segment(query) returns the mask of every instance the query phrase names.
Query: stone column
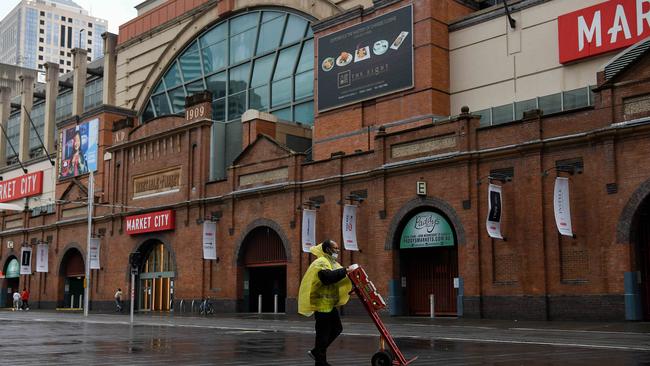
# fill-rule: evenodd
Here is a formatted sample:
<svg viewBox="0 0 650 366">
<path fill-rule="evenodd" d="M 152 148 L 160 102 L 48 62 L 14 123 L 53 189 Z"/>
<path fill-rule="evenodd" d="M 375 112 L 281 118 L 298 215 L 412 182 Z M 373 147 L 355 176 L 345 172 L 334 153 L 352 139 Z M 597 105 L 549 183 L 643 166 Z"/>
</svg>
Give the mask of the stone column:
<svg viewBox="0 0 650 366">
<path fill-rule="evenodd" d="M 101 35 L 104 41 L 104 61 L 103 84 L 103 105 L 115 105 L 116 81 L 116 74 L 117 54 L 116 50 L 117 38 L 116 34 L 106 32 Z"/>
<path fill-rule="evenodd" d="M 43 138 L 45 147 L 50 154 L 54 153 L 55 144 L 56 108 L 56 102 L 58 94 L 59 72 L 59 67 L 58 63 L 49 62 L 45 63 L 46 75 L 46 94 Z"/>
<path fill-rule="evenodd" d="M 11 89 L 8 87 L 0 87 L 0 123 L 2 124 L 2 128 L 6 131 L 9 117 L 11 110 Z M 0 167 L 6 166 L 6 148 L 8 144 L 4 135 L 0 130 Z"/>
<path fill-rule="evenodd" d="M 82 116 L 84 109 L 84 94 L 87 78 L 87 53 L 86 49 L 76 48 L 71 51 L 73 55 L 73 95 L 72 111 L 74 116 Z"/>
<path fill-rule="evenodd" d="M 33 103 L 34 83 L 34 76 L 25 74 L 22 74 L 19 78 L 21 82 L 21 102 L 20 121 L 19 158 L 22 163 L 30 159 L 30 151 L 29 144 L 31 127 L 31 123 L 28 116 L 28 112 L 31 115 Z"/>
</svg>

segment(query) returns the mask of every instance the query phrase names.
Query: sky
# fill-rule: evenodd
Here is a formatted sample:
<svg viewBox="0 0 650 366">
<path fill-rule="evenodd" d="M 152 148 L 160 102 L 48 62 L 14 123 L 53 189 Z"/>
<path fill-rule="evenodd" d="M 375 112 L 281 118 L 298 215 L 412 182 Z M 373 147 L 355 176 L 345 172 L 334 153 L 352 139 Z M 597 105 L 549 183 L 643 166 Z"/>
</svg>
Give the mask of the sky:
<svg viewBox="0 0 650 366">
<path fill-rule="evenodd" d="M 137 13 L 134 6 L 145 0 L 72 0 L 79 5 L 90 12 L 90 15 L 96 17 L 108 20 L 108 27 L 110 32 L 117 34 L 120 25 L 135 17 Z M 21 0 L 0 0 L 0 19 L 3 19 Z"/>
</svg>

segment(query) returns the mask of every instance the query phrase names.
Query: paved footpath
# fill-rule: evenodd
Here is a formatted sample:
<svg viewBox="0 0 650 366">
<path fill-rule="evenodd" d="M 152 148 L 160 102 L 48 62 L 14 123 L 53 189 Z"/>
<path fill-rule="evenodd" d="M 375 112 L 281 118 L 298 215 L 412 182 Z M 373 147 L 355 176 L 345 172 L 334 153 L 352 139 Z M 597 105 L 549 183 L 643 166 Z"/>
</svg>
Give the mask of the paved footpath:
<svg viewBox="0 0 650 366">
<path fill-rule="evenodd" d="M 0 364 L 13 365 L 51 364 L 56 365 L 151 365 L 155 364 L 210 365 L 310 365 L 305 353 L 313 342 L 313 320 L 297 316 L 244 314 L 221 314 L 211 317 L 168 315 L 136 315 L 134 326 L 130 326 L 128 315 L 104 314 L 90 314 L 87 318 L 78 313 L 61 313 L 46 311 L 14 312 L 0 310 Z M 405 354 L 421 356 L 416 365 L 553 365 L 650 365 L 650 323 L 606 323 L 530 322 L 454 319 L 437 319 L 383 316 L 388 327 Z M 334 365 L 367 365 L 378 344 L 378 332 L 368 317 L 344 317 L 344 334 L 332 347 L 330 362 Z"/>
</svg>

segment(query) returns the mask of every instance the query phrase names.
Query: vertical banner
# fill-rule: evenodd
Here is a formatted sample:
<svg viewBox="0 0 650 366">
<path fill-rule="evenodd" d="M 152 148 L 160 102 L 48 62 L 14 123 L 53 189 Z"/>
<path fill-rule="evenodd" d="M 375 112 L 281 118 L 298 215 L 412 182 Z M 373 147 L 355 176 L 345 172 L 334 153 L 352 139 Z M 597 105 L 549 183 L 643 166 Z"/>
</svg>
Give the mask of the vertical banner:
<svg viewBox="0 0 650 366">
<path fill-rule="evenodd" d="M 23 247 L 21 251 L 21 258 L 20 275 L 31 275 L 32 273 L 31 268 L 32 252 L 32 248 L 30 247 Z"/>
<path fill-rule="evenodd" d="M 216 222 L 210 221 L 203 221 L 203 259 L 212 260 L 217 260 L 216 245 Z"/>
<path fill-rule="evenodd" d="M 561 235 L 569 236 L 573 236 L 571 219 L 570 208 L 569 183 L 568 178 L 561 177 L 557 177 L 555 181 L 554 196 L 554 210 L 556 225 L 558 230 Z"/>
<path fill-rule="evenodd" d="M 100 239 L 98 238 L 91 238 L 90 241 L 90 263 L 89 268 L 92 269 L 100 269 Z"/>
<path fill-rule="evenodd" d="M 488 195 L 488 216 L 486 221 L 486 225 L 487 231 L 490 237 L 498 239 L 504 239 L 501 233 L 501 229 L 502 199 L 502 190 L 500 185 L 489 184 Z"/>
<path fill-rule="evenodd" d="M 316 219 L 316 210 L 305 209 L 303 210 L 302 227 L 302 246 L 303 252 L 309 253 L 311 247 L 315 245 L 316 237 L 315 233 L 316 225 L 315 223 Z"/>
<path fill-rule="evenodd" d="M 36 272 L 40 272 L 47 273 L 48 271 L 48 259 L 49 261 L 48 254 L 49 254 L 48 249 L 48 244 L 38 244 L 37 247 L 37 253 Z"/>
<path fill-rule="evenodd" d="M 356 236 L 356 217 L 357 205 L 352 205 L 346 204 L 344 207 L 342 222 L 342 235 L 344 243 L 344 248 L 347 250 L 359 251 Z"/>
</svg>

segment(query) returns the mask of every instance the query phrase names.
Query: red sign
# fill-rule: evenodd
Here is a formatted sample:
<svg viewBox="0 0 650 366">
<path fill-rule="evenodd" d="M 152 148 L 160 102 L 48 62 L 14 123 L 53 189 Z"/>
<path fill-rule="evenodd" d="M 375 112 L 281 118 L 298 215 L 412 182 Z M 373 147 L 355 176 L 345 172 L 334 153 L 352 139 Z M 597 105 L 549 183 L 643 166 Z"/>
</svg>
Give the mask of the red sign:
<svg viewBox="0 0 650 366">
<path fill-rule="evenodd" d="M 0 203 L 12 201 L 22 198 L 37 195 L 42 193 L 43 185 L 43 171 L 39 171 L 37 172 L 28 174 L 5 181 L 0 181 Z"/>
<path fill-rule="evenodd" d="M 558 17 L 559 57 L 560 63 L 565 63 L 593 56 L 629 46 L 650 35 L 650 0 L 612 0 L 566 14 Z"/>
<path fill-rule="evenodd" d="M 175 228 L 174 221 L 174 210 L 165 210 L 167 211 L 162 211 L 126 217 L 126 233 L 131 235 L 157 231 L 170 230 Z"/>
</svg>

